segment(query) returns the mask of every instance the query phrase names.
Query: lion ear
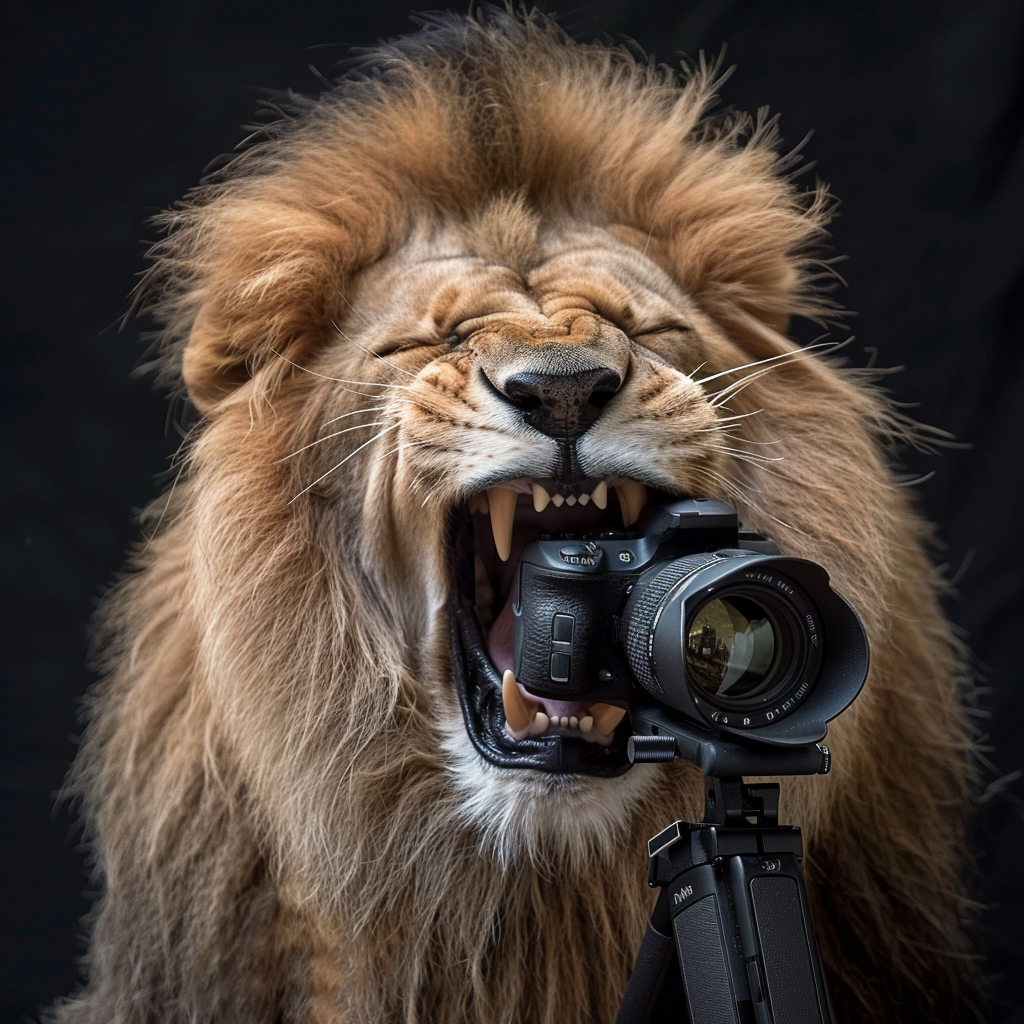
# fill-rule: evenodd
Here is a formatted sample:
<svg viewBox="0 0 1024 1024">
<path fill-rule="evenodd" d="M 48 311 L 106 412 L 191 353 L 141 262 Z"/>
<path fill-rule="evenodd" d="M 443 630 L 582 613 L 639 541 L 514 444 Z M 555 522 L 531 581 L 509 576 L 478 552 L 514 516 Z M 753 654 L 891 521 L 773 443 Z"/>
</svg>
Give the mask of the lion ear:
<svg viewBox="0 0 1024 1024">
<path fill-rule="evenodd" d="M 250 378 L 250 364 L 244 351 L 232 343 L 230 330 L 213 315 L 207 307 L 203 307 L 195 319 L 182 356 L 182 375 L 190 400 L 203 415 L 209 415 L 216 406 Z"/>
<path fill-rule="evenodd" d="M 160 248 L 156 276 L 163 277 L 164 289 L 156 308 L 166 326 L 168 340 L 184 339 L 179 368 L 191 400 L 203 415 L 210 415 L 218 405 L 250 382 L 270 391 L 291 374 L 294 364 L 303 366 L 332 333 L 332 326 L 345 314 L 343 294 L 353 266 L 366 261 L 365 246 L 357 245 L 338 220 L 298 206 L 228 197 L 194 207 L 179 216 L 166 243 Z"/>
</svg>

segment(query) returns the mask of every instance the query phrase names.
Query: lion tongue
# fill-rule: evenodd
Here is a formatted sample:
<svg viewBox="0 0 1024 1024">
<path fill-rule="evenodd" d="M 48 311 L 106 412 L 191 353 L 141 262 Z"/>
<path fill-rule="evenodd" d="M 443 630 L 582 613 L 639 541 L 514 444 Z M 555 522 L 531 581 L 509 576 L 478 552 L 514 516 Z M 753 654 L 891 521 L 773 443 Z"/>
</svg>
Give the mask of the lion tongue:
<svg viewBox="0 0 1024 1024">
<path fill-rule="evenodd" d="M 492 663 L 500 676 L 506 671 L 513 668 L 512 630 L 513 626 L 513 601 L 514 587 L 510 587 L 508 596 L 501 610 L 492 624 L 487 636 L 486 644 L 487 652 Z"/>
</svg>

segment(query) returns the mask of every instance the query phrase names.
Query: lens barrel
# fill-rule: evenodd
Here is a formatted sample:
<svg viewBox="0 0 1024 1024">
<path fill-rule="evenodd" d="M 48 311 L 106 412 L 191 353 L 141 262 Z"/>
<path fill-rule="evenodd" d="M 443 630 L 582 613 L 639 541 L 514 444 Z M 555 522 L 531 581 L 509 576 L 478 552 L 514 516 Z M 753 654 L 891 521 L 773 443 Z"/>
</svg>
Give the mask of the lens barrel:
<svg viewBox="0 0 1024 1024">
<path fill-rule="evenodd" d="M 859 690 L 867 671 L 867 644 L 862 625 L 850 606 L 829 586 L 827 573 L 818 565 L 801 559 L 736 550 L 723 550 L 690 555 L 657 564 L 639 576 L 623 613 L 625 648 L 631 670 L 644 689 L 660 701 L 715 728 L 742 733 L 753 730 L 766 741 L 786 743 L 815 742 L 825 735 L 825 722 L 848 705 Z M 810 693 L 821 690 L 821 695 L 807 703 Z"/>
</svg>

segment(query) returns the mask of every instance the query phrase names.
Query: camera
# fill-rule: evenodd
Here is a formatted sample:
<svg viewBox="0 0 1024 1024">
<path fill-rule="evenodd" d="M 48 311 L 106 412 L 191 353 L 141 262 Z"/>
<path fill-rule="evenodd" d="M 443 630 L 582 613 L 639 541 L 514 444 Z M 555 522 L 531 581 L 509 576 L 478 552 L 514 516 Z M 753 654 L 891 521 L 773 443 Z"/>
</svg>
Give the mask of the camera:
<svg viewBox="0 0 1024 1024">
<path fill-rule="evenodd" d="M 735 510 L 719 500 L 686 498 L 653 510 L 642 530 L 542 536 L 527 547 L 520 561 L 513 604 L 513 645 L 515 678 L 532 694 L 555 699 L 600 701 L 630 705 L 657 703 L 702 728 L 747 741 L 782 746 L 810 745 L 825 737 L 826 723 L 852 703 L 867 676 L 868 640 L 855 610 L 831 587 L 826 569 L 808 560 L 785 556 L 766 538 L 740 530 Z"/>
</svg>

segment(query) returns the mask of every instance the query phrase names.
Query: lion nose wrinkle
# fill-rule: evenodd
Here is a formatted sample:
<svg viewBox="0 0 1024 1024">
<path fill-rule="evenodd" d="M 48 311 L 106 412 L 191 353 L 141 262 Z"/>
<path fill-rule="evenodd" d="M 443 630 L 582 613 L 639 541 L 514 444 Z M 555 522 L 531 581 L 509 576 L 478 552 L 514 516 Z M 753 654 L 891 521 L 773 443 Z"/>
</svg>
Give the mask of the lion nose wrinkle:
<svg viewBox="0 0 1024 1024">
<path fill-rule="evenodd" d="M 558 439 L 575 440 L 584 434 L 600 416 L 604 407 L 622 386 L 622 376 L 612 368 L 599 368 L 567 374 L 550 374 L 530 372 L 517 373 L 506 379 L 502 391 L 504 397 L 521 411 L 525 422 L 545 434 Z"/>
</svg>

